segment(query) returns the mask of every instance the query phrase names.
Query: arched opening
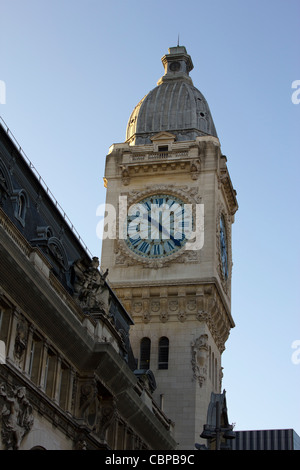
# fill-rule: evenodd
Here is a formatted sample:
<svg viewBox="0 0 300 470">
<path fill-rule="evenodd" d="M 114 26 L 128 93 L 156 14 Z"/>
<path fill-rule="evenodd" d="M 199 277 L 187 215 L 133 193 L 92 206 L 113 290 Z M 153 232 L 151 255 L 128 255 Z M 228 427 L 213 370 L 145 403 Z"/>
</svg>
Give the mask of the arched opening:
<svg viewBox="0 0 300 470">
<path fill-rule="evenodd" d="M 141 339 L 140 348 L 140 359 L 139 368 L 142 369 L 147 369 L 147 371 L 150 367 L 150 360 L 151 344 L 151 340 L 147 337 L 145 337 Z"/>
<path fill-rule="evenodd" d="M 159 341 L 158 361 L 158 369 L 168 369 L 169 348 L 169 339 L 166 337 L 161 337 Z"/>
</svg>

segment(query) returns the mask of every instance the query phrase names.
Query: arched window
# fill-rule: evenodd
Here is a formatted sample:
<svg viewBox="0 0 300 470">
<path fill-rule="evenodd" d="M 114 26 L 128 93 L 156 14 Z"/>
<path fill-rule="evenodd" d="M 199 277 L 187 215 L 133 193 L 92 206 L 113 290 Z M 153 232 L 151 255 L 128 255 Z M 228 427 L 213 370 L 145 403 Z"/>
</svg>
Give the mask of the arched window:
<svg viewBox="0 0 300 470">
<path fill-rule="evenodd" d="M 166 337 L 161 337 L 159 341 L 158 361 L 158 369 L 168 369 L 169 346 L 169 339 Z"/>
<path fill-rule="evenodd" d="M 25 218 L 26 208 L 26 201 L 24 195 L 21 193 L 19 196 L 18 201 L 17 214 L 19 218 L 23 219 Z"/>
<path fill-rule="evenodd" d="M 25 225 L 25 220 L 26 212 L 28 205 L 28 197 L 25 191 L 21 190 L 14 193 L 13 200 L 14 200 L 15 208 L 14 214 L 15 216 L 24 227 Z"/>
<path fill-rule="evenodd" d="M 145 337 L 141 339 L 140 348 L 140 363 L 139 368 L 142 369 L 147 369 L 147 371 L 150 367 L 150 355 L 151 345 L 151 341 L 149 338 Z"/>
</svg>

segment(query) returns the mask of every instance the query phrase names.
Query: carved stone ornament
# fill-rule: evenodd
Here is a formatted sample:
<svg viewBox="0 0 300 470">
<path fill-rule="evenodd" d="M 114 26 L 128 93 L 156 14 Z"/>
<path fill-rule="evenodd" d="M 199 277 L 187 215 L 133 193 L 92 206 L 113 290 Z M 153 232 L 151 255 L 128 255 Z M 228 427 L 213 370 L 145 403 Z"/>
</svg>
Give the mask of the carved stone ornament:
<svg viewBox="0 0 300 470">
<path fill-rule="evenodd" d="M 192 366 L 194 377 L 198 382 L 201 388 L 207 377 L 207 372 L 208 350 L 208 334 L 204 334 L 199 337 L 191 344 L 192 352 Z"/>
<path fill-rule="evenodd" d="M 158 300 L 153 300 L 151 303 L 151 311 L 157 313 L 160 309 L 160 301 Z"/>
<path fill-rule="evenodd" d="M 135 301 L 133 304 L 133 313 L 137 314 L 142 312 L 143 308 L 143 305 L 141 301 Z"/>
<path fill-rule="evenodd" d="M 145 268 L 156 269 L 167 266 L 176 259 L 176 263 L 198 262 L 198 252 L 193 250 L 187 250 L 183 249 L 165 258 L 157 259 L 149 259 L 140 257 L 134 253 L 128 248 L 124 239 L 117 239 L 115 248 L 116 256 L 116 264 L 120 265 L 129 266 L 140 264 Z M 158 185 L 147 186 L 144 191 L 134 190 L 122 193 L 121 196 L 126 196 L 127 198 L 128 208 L 143 198 L 159 192 L 176 196 L 182 199 L 187 204 L 193 204 L 193 212 L 195 209 L 195 204 L 200 204 L 202 200 L 198 188 L 190 188 L 189 186 L 177 187 L 173 185 L 165 185 L 162 184 Z M 117 232 L 118 234 L 121 226 L 126 223 L 124 210 L 120 216 L 120 220 L 117 221 Z"/>
<path fill-rule="evenodd" d="M 194 180 L 198 179 L 200 172 L 201 167 L 200 162 L 200 160 L 195 160 L 190 163 L 190 170 L 191 178 Z"/>
<path fill-rule="evenodd" d="M 171 312 L 174 312 L 178 310 L 178 300 L 170 300 L 169 303 L 169 308 Z"/>
<path fill-rule="evenodd" d="M 74 263 L 73 267 L 75 275 L 74 288 L 74 297 L 82 308 L 89 311 L 99 311 L 107 315 L 109 314 L 110 293 L 105 281 L 108 274 L 108 270 L 103 274 L 100 273 L 99 268 L 99 259 L 95 256 L 86 268 L 80 260 Z"/>
<path fill-rule="evenodd" d="M 116 404 L 114 398 L 110 397 L 105 399 L 99 395 L 96 381 L 92 380 L 82 384 L 80 392 L 80 397 L 79 418 L 99 436 L 101 440 L 105 440 L 106 431 L 116 414 Z"/>
<path fill-rule="evenodd" d="M 7 450 L 18 450 L 24 437 L 32 428 L 34 420 L 32 407 L 26 397 L 26 387 L 12 387 L 8 386 L 4 383 L 0 383 L 0 404 L 4 399 L 4 403 L 1 409 L 1 420 L 2 428 L 1 433 L 2 441 Z"/>
<path fill-rule="evenodd" d="M 185 311 L 184 310 L 180 310 L 180 311 L 177 316 L 178 320 L 181 322 L 182 322 L 186 321 L 187 317 L 187 315 Z"/>
<path fill-rule="evenodd" d="M 149 323 L 150 321 L 150 313 L 146 311 L 144 313 L 143 311 L 142 317 L 142 321 L 145 323 Z"/>
<path fill-rule="evenodd" d="M 16 339 L 15 337 L 14 352 L 14 358 L 16 362 L 16 363 L 20 364 L 21 360 L 22 361 L 27 344 L 27 338 L 28 328 L 27 324 L 23 321 L 22 320 L 17 324 Z"/>
<path fill-rule="evenodd" d="M 221 354 L 225 348 L 225 343 L 228 337 L 231 327 L 226 310 L 219 296 L 211 287 L 206 287 L 203 292 L 203 295 L 199 296 L 198 307 L 197 306 L 196 319 L 200 322 L 205 322 L 210 331 Z"/>
<path fill-rule="evenodd" d="M 76 450 L 80 451 L 87 450 L 87 443 L 84 435 L 82 434 L 80 434 L 75 443 L 74 448 Z"/>
<path fill-rule="evenodd" d="M 60 239 L 53 236 L 49 238 L 47 243 L 49 252 L 60 265 L 66 270 L 68 269 L 68 258 L 66 252 L 62 243 Z"/>
</svg>

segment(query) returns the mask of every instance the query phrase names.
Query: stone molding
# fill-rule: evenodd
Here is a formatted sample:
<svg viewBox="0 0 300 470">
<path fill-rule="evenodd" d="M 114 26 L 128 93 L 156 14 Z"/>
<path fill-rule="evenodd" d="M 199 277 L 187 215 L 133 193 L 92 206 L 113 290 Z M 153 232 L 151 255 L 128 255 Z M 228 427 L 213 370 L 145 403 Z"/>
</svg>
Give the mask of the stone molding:
<svg viewBox="0 0 300 470">
<path fill-rule="evenodd" d="M 225 349 L 225 344 L 230 333 L 230 329 L 235 326 L 232 319 L 215 285 L 211 284 L 183 285 L 178 282 L 168 287 L 164 286 L 148 287 L 121 287 L 115 286 L 116 293 L 127 310 L 133 317 L 135 324 L 142 323 L 154 323 L 159 322 L 164 323 L 178 321 L 182 323 L 191 321 L 196 322 L 204 322 L 207 326 L 221 354 Z M 176 293 L 173 291 L 176 286 Z"/>
</svg>

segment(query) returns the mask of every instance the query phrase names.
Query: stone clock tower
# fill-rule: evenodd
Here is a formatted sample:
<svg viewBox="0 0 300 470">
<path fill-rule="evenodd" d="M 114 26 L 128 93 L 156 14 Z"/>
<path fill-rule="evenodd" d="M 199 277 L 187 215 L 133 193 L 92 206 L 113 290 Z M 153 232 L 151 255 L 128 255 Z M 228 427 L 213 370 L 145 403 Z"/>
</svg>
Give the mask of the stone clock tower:
<svg viewBox="0 0 300 470">
<path fill-rule="evenodd" d="M 227 167 L 226 158 L 221 152 L 220 145 L 208 105 L 203 95 L 194 86 L 189 74 L 194 65 L 184 46 L 169 48 L 169 53 L 162 58 L 165 73 L 154 88 L 135 107 L 128 121 L 125 143 L 112 144 L 106 159 L 105 182 L 107 189 L 107 206 L 116 217 L 115 225 L 111 221 L 113 217 L 105 219 L 101 267 L 109 270 L 109 282 L 134 321 L 130 338 L 139 371 L 151 369 L 156 379 L 155 399 L 175 425 L 175 435 L 179 449 L 193 449 L 203 429 L 212 392 L 220 393 L 222 377 L 221 355 L 234 322 L 231 315 L 231 285 L 232 265 L 231 228 L 238 205 Z"/>
</svg>

